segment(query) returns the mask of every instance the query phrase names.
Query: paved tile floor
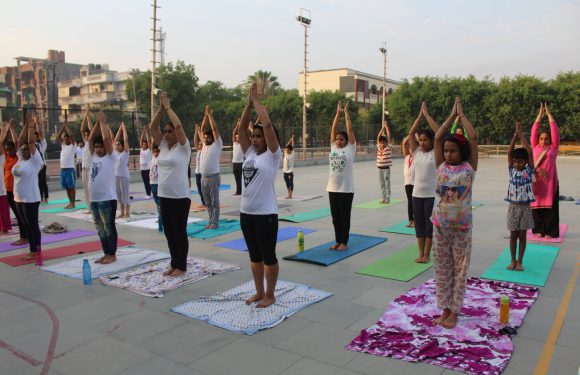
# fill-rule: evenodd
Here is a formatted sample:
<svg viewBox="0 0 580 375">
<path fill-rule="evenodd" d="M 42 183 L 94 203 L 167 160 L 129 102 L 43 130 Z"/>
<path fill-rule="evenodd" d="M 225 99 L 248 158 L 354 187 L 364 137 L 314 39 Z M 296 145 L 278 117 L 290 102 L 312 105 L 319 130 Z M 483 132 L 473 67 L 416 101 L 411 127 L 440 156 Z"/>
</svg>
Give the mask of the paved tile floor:
<svg viewBox="0 0 580 375">
<path fill-rule="evenodd" d="M 450 374 L 454 372 L 421 363 L 417 364 L 348 351 L 343 347 L 362 330 L 375 323 L 393 298 L 433 277 L 432 269 L 408 282 L 400 282 L 354 274 L 355 270 L 413 243 L 414 237 L 377 232 L 378 228 L 397 223 L 406 217 L 405 203 L 378 210 L 353 209 L 351 232 L 355 233 L 387 236 L 387 242 L 328 267 L 322 267 L 281 260 L 280 278 L 305 284 L 334 293 L 332 297 L 302 310 L 276 327 L 250 336 L 232 333 L 170 312 L 168 308 L 198 297 L 229 289 L 251 279 L 248 254 L 216 247 L 212 244 L 241 237 L 240 231 L 209 240 L 190 239 L 190 254 L 241 265 L 242 269 L 206 279 L 171 292 L 161 299 L 152 299 L 95 282 L 85 287 L 81 282 L 41 271 L 32 265 L 13 268 L 0 263 L 0 374 L 41 374 L 52 336 L 56 344 L 48 374 L 124 374 L 204 374 L 208 375 L 313 374 Z M 515 352 L 504 375 L 532 374 L 540 357 L 566 288 L 580 258 L 580 207 L 571 202 L 560 202 L 561 222 L 571 224 L 549 279 L 515 339 Z M 479 276 L 507 245 L 505 225 L 506 205 L 503 199 L 507 186 L 507 172 L 505 159 L 481 159 L 473 198 L 485 205 L 474 211 L 473 252 L 469 276 Z M 580 281 L 577 280 L 562 329 L 556 343 L 548 374 L 576 374 L 580 362 Z M 295 172 L 296 194 L 322 194 L 323 198 L 302 202 L 294 202 L 280 214 L 306 211 L 328 206 L 326 195 L 327 166 L 299 167 Z M 378 176 L 373 162 L 356 163 L 356 185 L 355 204 L 379 198 Z M 580 198 L 580 158 L 561 158 L 558 163 L 561 194 Z M 167 250 L 164 236 L 156 232 L 118 225 L 120 236 L 146 248 Z M 319 231 L 306 236 L 306 248 L 332 240 L 333 234 L 330 217 L 301 224 Z M 405 199 L 403 187 L 402 159 L 394 162 L 392 177 L 393 198 Z M 40 214 L 44 224 L 57 220 L 75 229 L 94 229 L 91 223 L 53 215 Z M 279 258 L 294 253 L 295 241 L 285 241 L 278 245 Z M 239 199 L 228 198 L 232 190 L 223 192 L 222 201 L 230 211 L 239 208 Z M 153 211 L 152 202 L 138 202 L 132 209 Z M 277 181 L 278 194 L 285 191 L 282 176 Z M 223 183 L 234 184 L 232 174 L 223 175 Z M 47 309 L 54 312 L 58 330 L 48 314 Z M 64 198 L 63 192 L 54 192 L 50 198 Z M 142 185 L 132 184 L 131 191 L 142 191 Z M 0 255 L 5 256 L 27 252 L 19 250 Z M 205 218 L 207 213 L 191 214 Z"/>
</svg>

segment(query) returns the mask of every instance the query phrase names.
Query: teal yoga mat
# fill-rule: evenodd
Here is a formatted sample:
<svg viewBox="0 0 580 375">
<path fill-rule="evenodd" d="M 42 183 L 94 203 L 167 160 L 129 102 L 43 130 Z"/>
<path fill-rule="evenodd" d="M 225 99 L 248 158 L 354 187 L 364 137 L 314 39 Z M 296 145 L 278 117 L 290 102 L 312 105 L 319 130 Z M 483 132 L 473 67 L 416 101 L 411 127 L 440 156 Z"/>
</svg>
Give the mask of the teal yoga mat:
<svg viewBox="0 0 580 375">
<path fill-rule="evenodd" d="M 62 199 L 58 200 L 52 200 L 48 201 L 48 203 L 41 205 L 54 205 L 63 204 L 67 204 L 70 202 L 69 199 Z M 80 199 L 78 199 L 74 201 L 79 203 Z"/>
<path fill-rule="evenodd" d="M 284 257 L 285 260 L 295 261 L 309 263 L 324 266 L 328 266 L 358 253 L 373 247 L 388 240 L 387 238 L 370 236 L 355 234 L 350 234 L 348 245 L 348 249 L 344 251 L 330 250 L 330 246 L 335 245 L 334 241 L 306 250 L 304 252 Z"/>
<path fill-rule="evenodd" d="M 81 204 L 76 205 L 76 207 L 71 209 L 66 209 L 62 207 L 40 210 L 41 213 L 50 213 L 50 214 L 66 212 L 74 211 L 82 209 L 86 209 L 87 207 L 85 203 L 81 203 Z"/>
<path fill-rule="evenodd" d="M 292 222 L 299 223 L 316 219 L 322 218 L 330 215 L 330 208 L 323 208 L 317 210 L 306 212 L 294 214 L 286 216 L 279 217 L 279 221 L 287 221 Z"/>
<path fill-rule="evenodd" d="M 188 237 L 196 238 L 201 239 L 205 239 L 217 237 L 226 234 L 241 230 L 239 221 L 232 219 L 220 219 L 219 222 L 219 227 L 215 229 L 207 229 L 203 228 L 209 223 L 206 221 L 201 221 L 188 224 L 187 229 L 187 233 Z"/>
<path fill-rule="evenodd" d="M 408 221 L 403 221 L 401 222 L 386 228 L 379 229 L 380 232 L 385 232 L 402 234 L 409 235 L 416 235 L 415 228 L 411 227 L 407 227 Z"/>
<path fill-rule="evenodd" d="M 401 202 L 401 200 L 399 199 L 391 199 L 390 203 L 386 204 L 387 203 L 381 203 L 380 200 L 376 200 L 368 202 L 361 203 L 354 206 L 355 208 L 374 209 L 379 209 L 388 207 Z"/>
<path fill-rule="evenodd" d="M 509 245 L 492 264 L 481 276 L 482 278 L 538 286 L 544 286 L 560 249 L 558 247 L 532 244 L 528 243 L 524 254 L 523 263 L 524 271 L 514 271 L 505 269 L 511 262 Z"/>
</svg>

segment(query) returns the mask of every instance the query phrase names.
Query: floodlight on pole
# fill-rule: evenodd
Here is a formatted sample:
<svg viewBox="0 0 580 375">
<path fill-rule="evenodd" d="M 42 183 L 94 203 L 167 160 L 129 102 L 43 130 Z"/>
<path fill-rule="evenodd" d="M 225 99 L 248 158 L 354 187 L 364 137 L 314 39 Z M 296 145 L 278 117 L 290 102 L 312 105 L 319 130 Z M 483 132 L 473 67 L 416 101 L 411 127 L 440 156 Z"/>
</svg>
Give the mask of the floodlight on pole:
<svg viewBox="0 0 580 375">
<path fill-rule="evenodd" d="M 381 122 L 382 120 L 381 127 L 385 122 L 385 115 L 388 114 L 385 107 L 386 105 L 386 77 L 387 59 L 387 55 L 386 42 L 383 42 L 383 46 L 378 50 L 383 54 L 384 60 L 383 85 L 382 92 L 382 115 Z"/>
<path fill-rule="evenodd" d="M 307 50 L 308 44 L 307 45 L 308 35 L 308 29 L 311 23 L 311 12 L 305 8 L 301 8 L 299 16 L 296 17 L 296 20 L 302 24 L 304 28 L 304 84 L 303 107 L 303 124 L 302 135 L 303 161 L 306 157 L 307 135 L 307 90 L 308 64 L 308 54 Z"/>
</svg>

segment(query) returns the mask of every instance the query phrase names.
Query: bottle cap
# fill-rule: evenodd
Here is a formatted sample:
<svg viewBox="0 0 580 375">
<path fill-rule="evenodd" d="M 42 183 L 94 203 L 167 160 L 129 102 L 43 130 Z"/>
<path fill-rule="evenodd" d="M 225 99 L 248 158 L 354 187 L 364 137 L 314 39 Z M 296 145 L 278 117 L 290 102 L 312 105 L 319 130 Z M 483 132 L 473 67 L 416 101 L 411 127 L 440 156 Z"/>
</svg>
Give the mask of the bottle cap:
<svg viewBox="0 0 580 375">
<path fill-rule="evenodd" d="M 509 302 L 509 296 L 505 295 L 501 295 L 501 302 Z"/>
</svg>

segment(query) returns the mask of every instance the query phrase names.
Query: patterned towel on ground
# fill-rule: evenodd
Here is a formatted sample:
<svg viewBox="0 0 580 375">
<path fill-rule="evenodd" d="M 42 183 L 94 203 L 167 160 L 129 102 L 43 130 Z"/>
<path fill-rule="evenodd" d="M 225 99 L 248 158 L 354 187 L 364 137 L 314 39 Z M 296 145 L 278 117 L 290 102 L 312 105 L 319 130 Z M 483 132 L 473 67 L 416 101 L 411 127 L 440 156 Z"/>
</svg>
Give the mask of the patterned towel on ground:
<svg viewBox="0 0 580 375">
<path fill-rule="evenodd" d="M 475 277 L 467 280 L 467 291 L 457 326 L 450 330 L 432 324 L 432 320 L 442 312 L 436 306 L 435 283 L 432 279 L 392 301 L 381 319 L 373 326 L 361 332 L 346 348 L 350 350 L 414 362 L 421 361 L 449 369 L 470 374 L 499 375 L 505 368 L 514 350 L 513 343 L 510 336 L 499 332 L 502 327 L 499 323 L 499 307 L 500 295 L 505 294 L 510 297 L 510 314 L 508 326 L 514 328 L 521 326 L 525 315 L 539 295 L 539 289 L 506 282 L 485 281 Z"/>
<path fill-rule="evenodd" d="M 205 226 L 208 225 L 208 221 L 201 221 L 193 223 L 187 225 L 187 233 L 188 237 L 196 238 L 201 239 L 205 239 L 217 237 L 222 235 L 241 230 L 240 223 L 238 220 L 232 219 L 220 219 L 218 223 L 219 227 L 215 229 L 205 229 Z"/>
<path fill-rule="evenodd" d="M 138 212 L 132 212 L 132 216 L 129 218 L 115 218 L 115 223 L 118 224 L 133 222 L 157 217 L 157 213 L 140 211 Z M 57 215 L 90 222 L 94 222 L 93 217 L 91 213 L 86 213 L 83 211 L 75 211 L 71 212 L 65 212 L 57 214 Z"/>
<path fill-rule="evenodd" d="M 60 275 L 82 280 L 83 276 L 82 271 L 83 263 L 83 259 L 88 259 L 90 264 L 91 269 L 92 279 L 118 272 L 132 267 L 151 262 L 169 258 L 169 253 L 133 247 L 129 247 L 124 249 L 118 249 L 116 254 L 117 258 L 116 262 L 105 265 L 94 263 L 98 258 L 102 257 L 102 254 L 98 254 L 87 257 L 82 257 L 51 265 L 40 267 L 45 271 L 52 272 Z"/>
<path fill-rule="evenodd" d="M 163 297 L 167 292 L 202 279 L 218 274 L 240 269 L 238 265 L 224 263 L 201 258 L 188 257 L 187 262 L 187 271 L 185 275 L 177 277 L 167 277 L 162 275 L 163 271 L 170 267 L 170 260 L 156 262 L 123 272 L 101 277 L 100 279 L 103 284 L 125 289 L 149 297 Z"/>
<path fill-rule="evenodd" d="M 158 230 L 158 221 L 157 223 L 158 218 L 154 216 L 154 218 L 145 219 L 141 220 L 137 220 L 128 222 L 123 222 L 119 224 L 140 228 L 147 229 L 151 229 Z M 203 219 L 194 217 L 189 217 L 188 220 L 188 224 L 200 221 L 204 220 Z"/>
<path fill-rule="evenodd" d="M 286 281 L 278 280 L 275 293 L 276 297 L 276 303 L 266 308 L 256 308 L 254 304 L 246 305 L 244 301 L 255 293 L 254 281 L 250 281 L 237 287 L 210 297 L 201 297 L 196 300 L 171 308 L 172 311 L 194 319 L 204 320 L 211 324 L 225 329 L 250 335 L 262 330 L 276 326 L 289 316 L 310 305 L 329 297 L 332 293 L 311 288 L 307 286 Z"/>
</svg>

